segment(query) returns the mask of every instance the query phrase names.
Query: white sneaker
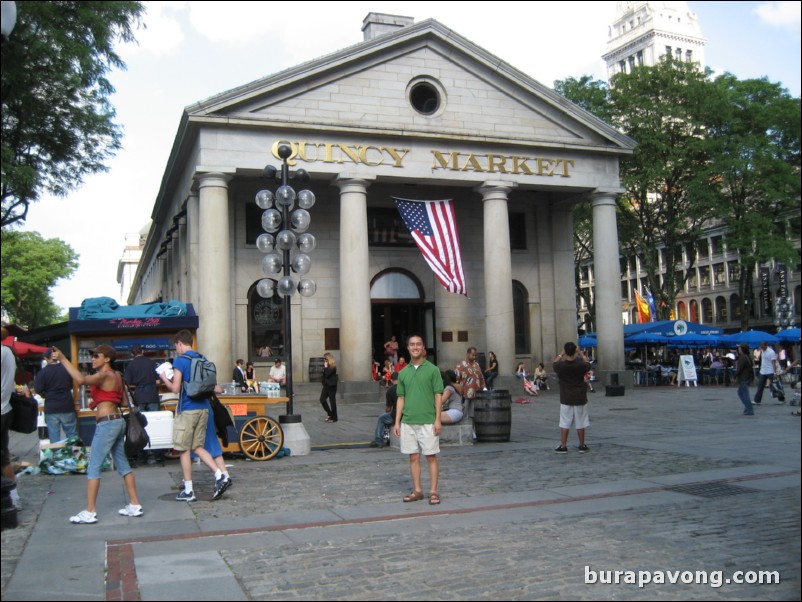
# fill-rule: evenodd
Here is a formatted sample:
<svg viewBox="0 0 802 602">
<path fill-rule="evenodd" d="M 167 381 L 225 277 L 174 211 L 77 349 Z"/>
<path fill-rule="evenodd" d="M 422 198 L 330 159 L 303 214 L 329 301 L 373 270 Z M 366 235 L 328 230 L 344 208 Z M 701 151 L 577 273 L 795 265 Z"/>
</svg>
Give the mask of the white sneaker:
<svg viewBox="0 0 802 602">
<path fill-rule="evenodd" d="M 125 508 L 120 509 L 118 513 L 123 516 L 136 517 L 142 516 L 144 512 L 141 505 L 128 504 Z"/>
<path fill-rule="evenodd" d="M 78 514 L 69 518 L 70 522 L 74 524 L 92 524 L 98 522 L 96 512 L 91 512 L 84 510 Z"/>
</svg>

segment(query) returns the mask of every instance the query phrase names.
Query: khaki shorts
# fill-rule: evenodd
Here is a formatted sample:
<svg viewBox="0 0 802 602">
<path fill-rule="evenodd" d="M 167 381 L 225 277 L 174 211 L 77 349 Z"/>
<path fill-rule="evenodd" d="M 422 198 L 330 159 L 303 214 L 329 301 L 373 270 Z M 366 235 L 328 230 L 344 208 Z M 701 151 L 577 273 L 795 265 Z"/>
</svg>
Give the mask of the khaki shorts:
<svg viewBox="0 0 802 602">
<path fill-rule="evenodd" d="M 414 454 L 421 453 L 426 456 L 435 455 L 440 452 L 439 445 L 439 436 L 434 435 L 434 424 L 411 424 L 401 423 L 400 428 L 400 451 L 404 454 Z"/>
<path fill-rule="evenodd" d="M 173 448 L 178 451 L 194 450 L 204 446 L 209 410 L 192 410 L 181 412 L 175 416 L 173 432 Z"/>
</svg>

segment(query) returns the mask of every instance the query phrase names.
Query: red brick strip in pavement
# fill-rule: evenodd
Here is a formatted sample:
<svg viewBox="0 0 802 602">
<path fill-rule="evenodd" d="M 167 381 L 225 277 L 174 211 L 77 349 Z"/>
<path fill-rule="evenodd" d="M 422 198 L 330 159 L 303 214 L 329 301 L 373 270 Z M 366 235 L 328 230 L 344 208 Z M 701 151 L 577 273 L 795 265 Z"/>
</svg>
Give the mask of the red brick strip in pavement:
<svg viewBox="0 0 802 602">
<path fill-rule="evenodd" d="M 108 541 L 106 547 L 106 561 L 107 571 L 105 587 L 105 601 L 130 600 L 141 600 L 134 557 L 133 544 L 229 536 L 358 524 L 437 516 L 466 514 L 528 507 L 545 506 L 591 500 L 654 493 L 668 490 L 669 485 L 658 485 L 653 487 L 587 495 L 568 498 L 562 497 L 553 499 L 454 509 L 440 509 L 407 514 L 335 520 L 216 531 L 124 539 Z M 795 470 L 776 472 L 686 483 L 682 486 L 718 485 L 782 477 L 800 473 Z"/>
</svg>

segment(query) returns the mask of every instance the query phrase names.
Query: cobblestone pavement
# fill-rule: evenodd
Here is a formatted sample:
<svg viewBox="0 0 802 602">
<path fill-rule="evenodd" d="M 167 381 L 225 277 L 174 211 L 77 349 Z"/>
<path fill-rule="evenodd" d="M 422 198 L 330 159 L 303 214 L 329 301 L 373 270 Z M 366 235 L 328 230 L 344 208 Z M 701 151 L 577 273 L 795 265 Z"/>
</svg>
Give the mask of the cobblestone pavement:
<svg viewBox="0 0 802 602">
<path fill-rule="evenodd" d="M 394 449 L 367 449 L 381 404 L 341 404 L 338 424 L 324 424 L 319 406 L 312 400 L 296 402 L 313 445 L 312 454 L 257 462 L 228 458 L 235 484 L 220 502 L 210 502 L 212 476 L 203 468 L 196 469 L 193 482 L 200 501 L 189 505 L 173 500 L 181 477 L 177 461 L 136 469 L 137 480 L 146 515 L 138 520 L 115 516 L 121 496 L 119 476 L 104 476 L 97 526 L 73 526 L 65 520 L 83 505 L 85 477 L 21 476 L 18 485 L 25 504 L 19 528 L 2 533 L 2 600 L 140 599 L 369 600 L 689 599 L 798 600 L 800 589 L 800 423 L 784 405 L 763 405 L 752 419 L 741 415 L 734 388 L 712 387 L 693 389 L 662 387 L 636 390 L 619 399 L 592 395 L 588 454 L 577 454 L 572 432 L 567 455 L 556 455 L 558 402 L 556 392 L 545 393 L 531 405 L 513 404 L 511 442 L 444 448 L 440 456 L 442 505 L 404 504 L 400 499 L 410 489 L 407 460 Z M 691 573 L 665 574 L 665 584 L 610 583 L 611 571 L 635 571 L 619 577 L 638 579 L 638 571 L 710 571 L 710 579 L 736 578 L 736 571 L 776 571 L 779 584 L 683 583 Z M 35 450 L 35 439 L 12 438 L 12 451 L 24 458 Z M 48 579 L 41 580 L 39 566 L 48 566 Z"/>
<path fill-rule="evenodd" d="M 800 553 L 799 492 L 751 492 L 729 498 L 694 500 L 667 506 L 640 508 L 553 519 L 534 519 L 525 513 L 503 524 L 477 524 L 455 528 L 428 519 L 427 528 L 407 531 L 405 523 L 399 522 L 391 535 L 376 535 L 350 540 L 321 540 L 249 550 L 221 550 L 221 554 L 253 600 L 587 600 L 610 599 L 645 600 L 792 600 L 800 598 Z M 586 567 L 597 574 L 603 571 L 694 571 L 722 571 L 722 579 L 732 578 L 736 571 L 770 570 L 779 572 L 781 585 L 722 585 L 717 588 L 709 584 L 627 585 L 586 584 Z M 768 505 L 785 509 L 774 515 L 770 525 L 755 521 L 750 507 Z M 744 506 L 740 511 L 733 511 L 733 505 Z"/>
</svg>

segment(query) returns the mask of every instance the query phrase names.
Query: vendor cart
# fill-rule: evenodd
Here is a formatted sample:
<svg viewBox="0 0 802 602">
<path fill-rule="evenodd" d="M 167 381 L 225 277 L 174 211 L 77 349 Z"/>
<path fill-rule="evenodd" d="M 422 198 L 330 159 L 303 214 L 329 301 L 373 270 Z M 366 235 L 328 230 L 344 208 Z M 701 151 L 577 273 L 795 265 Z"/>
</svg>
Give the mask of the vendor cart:
<svg viewBox="0 0 802 602">
<path fill-rule="evenodd" d="M 228 445 L 220 444 L 224 452 L 243 453 L 247 458 L 257 461 L 267 461 L 276 456 L 282 448 L 284 440 L 283 431 L 277 420 L 267 415 L 269 405 L 286 404 L 289 400 L 285 397 L 270 398 L 259 394 L 243 394 L 241 395 L 217 395 L 220 402 L 231 410 L 236 425 L 229 427 Z M 169 399 L 162 402 L 162 407 L 175 412 L 177 399 Z"/>
</svg>

